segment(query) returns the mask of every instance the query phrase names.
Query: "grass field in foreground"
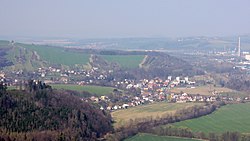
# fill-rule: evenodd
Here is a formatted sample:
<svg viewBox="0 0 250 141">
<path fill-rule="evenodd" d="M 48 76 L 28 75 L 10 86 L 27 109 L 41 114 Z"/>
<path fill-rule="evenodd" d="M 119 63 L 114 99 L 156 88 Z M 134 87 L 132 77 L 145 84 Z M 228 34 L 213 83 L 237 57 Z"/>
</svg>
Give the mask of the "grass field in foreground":
<svg viewBox="0 0 250 141">
<path fill-rule="evenodd" d="M 177 87 L 170 90 L 172 92 L 176 93 L 180 93 L 181 91 L 185 93 L 192 94 L 210 95 L 212 95 L 212 92 L 215 91 L 219 92 L 220 93 L 233 92 L 233 90 L 228 88 L 222 87 L 215 87 L 212 85 L 208 85 L 204 86 L 200 86 L 193 88 L 179 88 Z"/>
<path fill-rule="evenodd" d="M 201 131 L 207 133 L 212 132 L 216 133 L 220 133 L 228 131 L 237 131 L 243 133 L 250 133 L 250 107 L 250 103 L 243 103 L 239 104 L 227 105 L 222 107 L 213 113 L 199 118 L 184 121 L 172 124 L 175 126 L 187 127 L 196 132 Z"/>
<path fill-rule="evenodd" d="M 185 138 L 176 137 L 164 136 L 159 136 L 151 134 L 140 133 L 130 138 L 124 140 L 127 141 L 198 141 L 200 140 Z"/>
<path fill-rule="evenodd" d="M 115 62 L 119 64 L 122 68 L 135 68 L 139 67 L 139 65 L 142 61 L 144 57 L 144 55 L 100 55 L 101 57 L 110 62 Z"/>
<path fill-rule="evenodd" d="M 133 120 L 142 118 L 151 117 L 151 116 L 154 118 L 161 117 L 168 114 L 174 114 L 176 110 L 182 109 L 184 108 L 191 107 L 195 105 L 203 105 L 203 103 L 172 103 L 162 102 L 158 102 L 152 104 L 144 105 L 133 107 L 127 109 L 121 110 L 116 111 L 111 113 L 112 116 L 116 122 L 114 125 L 115 127 L 119 127 L 125 125 L 127 125 L 125 124 L 131 120 L 129 119 L 133 119 Z"/>
<path fill-rule="evenodd" d="M 52 84 L 51 86 L 53 87 L 51 88 L 58 89 L 73 90 L 81 92 L 82 91 L 86 91 L 90 93 L 100 95 L 100 96 L 103 95 L 107 95 L 112 93 L 115 88 L 109 87 L 98 86 L 88 85 L 81 86 L 79 85 L 63 84 Z"/>
</svg>

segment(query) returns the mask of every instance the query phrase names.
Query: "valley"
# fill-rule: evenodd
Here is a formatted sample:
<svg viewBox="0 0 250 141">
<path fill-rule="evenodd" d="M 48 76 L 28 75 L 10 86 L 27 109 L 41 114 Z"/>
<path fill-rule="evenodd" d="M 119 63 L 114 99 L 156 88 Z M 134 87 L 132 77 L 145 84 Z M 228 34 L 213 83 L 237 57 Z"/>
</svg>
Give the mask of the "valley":
<svg viewBox="0 0 250 141">
<path fill-rule="evenodd" d="M 28 92 L 28 85 L 31 80 L 44 83 L 48 85 L 52 88 L 52 93 L 62 93 L 74 97 L 84 103 L 93 104 L 97 111 L 101 111 L 109 113 L 108 117 L 112 122 L 112 128 L 109 127 L 107 135 L 95 135 L 90 138 L 104 138 L 107 140 L 120 140 L 128 138 L 128 140 L 140 140 L 149 139 L 162 140 L 166 138 L 169 140 L 174 140 L 190 138 L 196 138 L 206 140 L 214 138 L 222 138 L 225 136 L 237 135 L 238 138 L 248 138 L 248 128 L 245 119 L 237 119 L 238 112 L 246 110 L 250 98 L 249 91 L 249 71 L 247 61 L 242 59 L 227 52 L 222 56 L 219 51 L 213 53 L 202 50 L 197 51 L 198 47 L 193 50 L 181 47 L 177 49 L 171 48 L 167 48 L 170 50 L 147 50 L 151 48 L 143 50 L 129 50 L 77 48 L 56 47 L 49 45 L 26 44 L 4 41 L 0 41 L 0 47 L 2 55 L 1 59 L 9 63 L 2 63 L 0 72 L 1 82 L 7 86 L 8 94 L 17 93 L 23 95 Z M 5 130 L 10 128 L 2 126 L 4 136 L 7 136 Z M 178 136 L 182 138 L 168 137 L 160 137 L 163 136 Z M 65 137 L 68 138 L 68 134 L 63 128 Z M 24 133 L 29 131 L 21 129 L 20 132 Z M 213 134 L 217 129 L 220 134 Z M 57 128 L 53 134 L 58 135 Z M 242 105 L 242 107 L 237 109 L 237 105 Z M 40 102 L 36 102 L 37 104 L 43 107 Z M 40 129 L 47 130 L 47 126 Z M 179 50 L 185 50 L 186 54 Z M 38 135 L 40 134 L 39 130 L 36 130 Z M 36 136 L 29 134 L 29 137 Z M 46 97 L 41 102 L 45 102 Z M 74 133 L 75 137 L 80 137 Z M 50 138 L 56 138 L 54 135 Z M 203 40 L 198 43 L 202 44 Z"/>
<path fill-rule="evenodd" d="M 62 0 L 58 1 L 44 0 L 37 1 L 27 0 L 16 1 L 2 0 L 0 6 L 0 141 L 167 141 L 250 141 L 250 18 L 250 0 L 229 1 L 223 0 L 189 0 L 148 0 L 144 1 L 136 0 L 111 1 L 97 0 L 78 0 L 74 1 Z"/>
</svg>

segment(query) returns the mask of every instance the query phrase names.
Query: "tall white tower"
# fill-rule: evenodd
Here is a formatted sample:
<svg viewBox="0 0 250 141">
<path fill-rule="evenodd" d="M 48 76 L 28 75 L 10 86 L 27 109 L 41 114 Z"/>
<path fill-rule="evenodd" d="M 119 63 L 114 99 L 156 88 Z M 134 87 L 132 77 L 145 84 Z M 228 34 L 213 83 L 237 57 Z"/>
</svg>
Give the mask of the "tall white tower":
<svg viewBox="0 0 250 141">
<path fill-rule="evenodd" d="M 240 38 L 239 36 L 238 43 L 238 55 L 240 58 L 241 54 L 240 41 Z"/>
</svg>

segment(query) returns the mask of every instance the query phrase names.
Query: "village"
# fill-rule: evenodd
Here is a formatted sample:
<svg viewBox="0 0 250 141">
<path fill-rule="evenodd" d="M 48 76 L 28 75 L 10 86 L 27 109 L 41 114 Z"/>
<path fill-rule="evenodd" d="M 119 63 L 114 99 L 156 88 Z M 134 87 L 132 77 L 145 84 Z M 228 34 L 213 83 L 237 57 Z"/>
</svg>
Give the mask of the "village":
<svg viewBox="0 0 250 141">
<path fill-rule="evenodd" d="M 119 102 L 116 104 L 113 103 L 105 107 L 103 106 L 99 109 L 104 109 L 108 110 L 113 111 L 121 109 L 127 109 L 127 108 L 136 106 L 158 102 L 182 103 L 193 102 L 198 102 L 202 103 L 220 101 L 236 101 L 238 102 L 243 100 L 248 100 L 249 98 L 250 97 L 241 98 L 239 97 L 235 98 L 227 96 L 222 96 L 219 92 L 215 91 L 211 92 L 211 95 L 195 94 L 190 94 L 182 92 L 180 93 L 176 93 L 170 92 L 171 89 L 176 87 L 189 88 L 195 88 L 195 82 L 193 81 L 189 81 L 187 76 L 183 79 L 179 78 L 181 77 L 176 77 L 173 81 L 171 76 L 169 76 L 167 80 L 163 80 L 159 78 L 157 78 L 150 80 L 146 80 L 148 79 L 141 80 L 141 82 L 136 84 L 128 80 L 126 80 L 123 82 L 117 82 L 117 85 L 120 85 L 122 83 L 126 83 L 127 85 L 126 89 L 129 91 L 129 90 L 134 89 L 138 89 L 140 90 L 140 94 L 136 96 L 129 96 L 125 95 L 118 98 L 123 99 L 123 102 Z M 109 96 L 102 96 L 98 97 L 92 96 L 86 101 L 90 100 L 97 103 L 103 101 L 109 102 L 113 100 L 108 97 Z"/>
<path fill-rule="evenodd" d="M 40 68 L 32 73 L 26 74 L 23 70 L 6 73 L 2 71 L 0 73 L 0 80 L 9 86 L 15 86 L 16 88 L 23 83 L 22 76 L 29 75 L 38 80 L 42 80 L 45 84 L 70 84 L 83 86 L 86 85 L 99 85 L 103 86 L 104 82 L 108 86 L 115 87 L 112 95 L 93 96 L 86 98 L 81 99 L 88 102 L 93 102 L 98 103 L 102 106 L 99 108 L 112 111 L 120 109 L 125 109 L 136 106 L 144 104 L 148 104 L 156 102 L 170 102 L 175 103 L 198 102 L 210 102 L 226 100 L 229 101 L 240 101 L 243 99 L 248 100 L 248 97 L 244 98 L 235 98 L 227 96 L 222 96 L 218 91 L 212 91 L 210 95 L 205 95 L 201 93 L 193 94 L 186 93 L 182 91 L 178 93 L 171 92 L 171 89 L 176 88 L 185 88 L 192 89 L 202 84 L 190 80 L 189 77 L 183 77 L 179 76 L 175 77 L 169 75 L 166 80 L 157 77 L 153 79 L 144 79 L 137 82 L 134 80 L 126 79 L 119 81 L 113 78 L 109 78 L 113 71 L 111 70 L 103 72 L 98 70 L 100 69 L 94 67 L 89 71 L 76 69 L 74 70 L 63 70 L 59 68 L 51 67 L 46 68 Z"/>
</svg>

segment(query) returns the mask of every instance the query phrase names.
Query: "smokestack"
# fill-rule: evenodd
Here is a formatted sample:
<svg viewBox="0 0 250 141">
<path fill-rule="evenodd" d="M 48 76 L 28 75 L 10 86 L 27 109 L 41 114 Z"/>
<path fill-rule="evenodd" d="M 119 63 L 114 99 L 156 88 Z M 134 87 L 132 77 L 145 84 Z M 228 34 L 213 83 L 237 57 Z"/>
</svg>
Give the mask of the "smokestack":
<svg viewBox="0 0 250 141">
<path fill-rule="evenodd" d="M 238 55 L 240 58 L 241 54 L 240 41 L 240 38 L 239 36 L 238 43 Z"/>
</svg>

